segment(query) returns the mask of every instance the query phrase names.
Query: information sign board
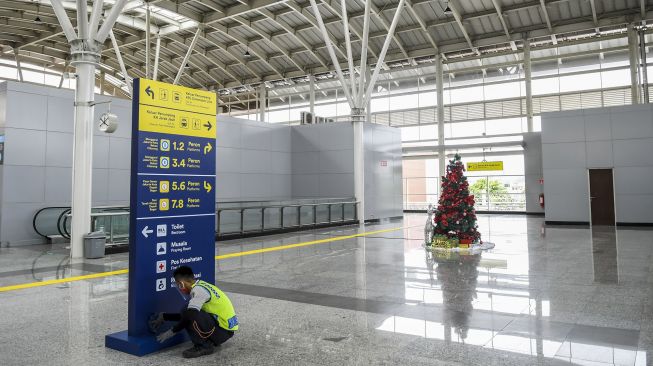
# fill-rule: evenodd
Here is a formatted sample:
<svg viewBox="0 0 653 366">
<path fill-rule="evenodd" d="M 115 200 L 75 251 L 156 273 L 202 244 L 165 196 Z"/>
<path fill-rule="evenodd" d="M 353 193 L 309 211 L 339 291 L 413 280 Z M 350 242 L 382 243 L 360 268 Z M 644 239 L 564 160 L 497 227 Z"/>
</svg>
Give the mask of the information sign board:
<svg viewBox="0 0 653 366">
<path fill-rule="evenodd" d="M 503 161 L 493 161 L 489 162 L 485 161 L 483 162 L 473 162 L 467 163 L 467 171 L 503 171 Z"/>
<path fill-rule="evenodd" d="M 160 345 L 149 331 L 147 321 L 151 314 L 161 312 L 180 312 L 185 302 L 181 294 L 177 291 L 172 273 L 180 265 L 190 265 L 198 277 L 213 283 L 215 272 L 215 192 L 216 94 L 145 79 L 135 79 L 132 116 L 132 157 L 131 174 L 128 330 L 108 335 L 104 341 L 107 347 L 141 356 L 184 341 L 184 334 L 179 334 Z"/>
</svg>

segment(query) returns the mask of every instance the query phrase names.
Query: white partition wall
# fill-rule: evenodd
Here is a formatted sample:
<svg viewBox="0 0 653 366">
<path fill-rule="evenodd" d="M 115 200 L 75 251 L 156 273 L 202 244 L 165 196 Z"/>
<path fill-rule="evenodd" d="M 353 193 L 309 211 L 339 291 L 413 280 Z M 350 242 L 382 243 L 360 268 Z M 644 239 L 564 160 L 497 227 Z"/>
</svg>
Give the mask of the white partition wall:
<svg viewBox="0 0 653 366">
<path fill-rule="evenodd" d="M 653 223 L 653 143 L 653 106 L 647 104 L 629 106 L 549 113 L 542 115 L 542 148 L 544 179 L 544 191 L 546 203 L 545 213 L 547 221 L 578 222 L 590 222 L 589 199 L 588 168 L 614 168 L 615 210 L 617 223 L 644 224 Z"/>
<path fill-rule="evenodd" d="M 336 123 L 300 126 L 278 125 L 218 115 L 216 148 L 217 160 L 216 200 L 220 202 L 247 201 L 271 201 L 310 198 L 354 198 L 353 132 L 351 123 Z M 0 83 L 0 135 L 4 135 L 4 165 L 0 165 L 0 243 L 18 245 L 40 243 L 44 240 L 32 228 L 33 215 L 41 208 L 52 206 L 70 206 L 72 175 L 73 91 L 14 82 Z M 111 100 L 111 104 L 98 104 L 95 109 L 95 120 L 109 109 L 120 118 L 116 133 L 108 134 L 95 130 L 93 142 L 93 205 L 128 205 L 129 200 L 131 119 L 131 100 L 96 95 L 97 103 Z M 365 157 L 366 191 L 366 219 L 402 216 L 401 139 L 399 129 L 366 123 Z"/>
<path fill-rule="evenodd" d="M 43 239 L 35 233 L 31 224 L 34 213 L 39 209 L 49 206 L 70 206 L 72 178 L 73 111 L 74 91 L 14 82 L 0 83 L 0 125 L 5 141 L 1 180 L 0 242 L 15 245 L 39 242 Z M 96 102 L 111 100 L 112 104 L 98 104 L 95 109 L 95 120 L 110 108 L 120 121 L 120 126 L 114 134 L 108 135 L 96 130 L 93 147 L 93 205 L 127 205 L 129 198 L 129 179 L 131 120 L 131 101 L 122 99 L 97 95 Z"/>
</svg>

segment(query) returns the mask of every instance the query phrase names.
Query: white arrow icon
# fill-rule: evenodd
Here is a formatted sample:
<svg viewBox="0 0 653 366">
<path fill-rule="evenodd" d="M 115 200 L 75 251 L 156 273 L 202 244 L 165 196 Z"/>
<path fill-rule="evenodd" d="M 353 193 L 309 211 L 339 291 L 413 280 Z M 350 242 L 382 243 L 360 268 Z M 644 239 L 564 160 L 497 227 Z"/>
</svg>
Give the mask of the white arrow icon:
<svg viewBox="0 0 653 366">
<path fill-rule="evenodd" d="M 142 231 L 142 235 L 143 234 L 145 238 L 148 238 L 148 234 L 150 234 L 154 232 L 153 230 L 149 229 L 148 225 L 147 227 L 146 225 Z"/>
</svg>

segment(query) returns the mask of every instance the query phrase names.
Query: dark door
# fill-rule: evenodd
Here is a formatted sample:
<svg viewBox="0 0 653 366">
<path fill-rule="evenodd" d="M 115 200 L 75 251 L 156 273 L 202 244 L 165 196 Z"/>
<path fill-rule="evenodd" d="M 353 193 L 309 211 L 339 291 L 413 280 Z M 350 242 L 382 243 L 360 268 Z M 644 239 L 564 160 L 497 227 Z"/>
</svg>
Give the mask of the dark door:
<svg viewBox="0 0 653 366">
<path fill-rule="evenodd" d="M 591 212 L 591 221 L 592 225 L 615 225 L 614 201 L 613 178 L 612 169 L 589 169 L 590 192 Z"/>
</svg>

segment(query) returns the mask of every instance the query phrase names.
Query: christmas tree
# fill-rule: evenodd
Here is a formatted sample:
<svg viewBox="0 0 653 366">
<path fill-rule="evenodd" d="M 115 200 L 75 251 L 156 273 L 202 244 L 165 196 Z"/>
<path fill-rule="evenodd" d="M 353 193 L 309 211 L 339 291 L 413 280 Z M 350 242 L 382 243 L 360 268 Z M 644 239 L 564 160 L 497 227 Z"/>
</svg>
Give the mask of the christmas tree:
<svg viewBox="0 0 653 366">
<path fill-rule="evenodd" d="M 467 179 L 464 175 L 464 166 L 459 155 L 457 153 L 452 161 L 450 160 L 445 177 L 442 177 L 441 191 L 439 199 L 437 211 L 434 221 L 436 226 L 435 231 L 436 236 L 445 236 L 451 239 L 456 239 L 463 243 L 471 243 L 480 242 L 480 234 L 477 230 L 476 217 L 474 206 L 475 203 L 474 196 L 469 194 L 469 186 Z"/>
</svg>

